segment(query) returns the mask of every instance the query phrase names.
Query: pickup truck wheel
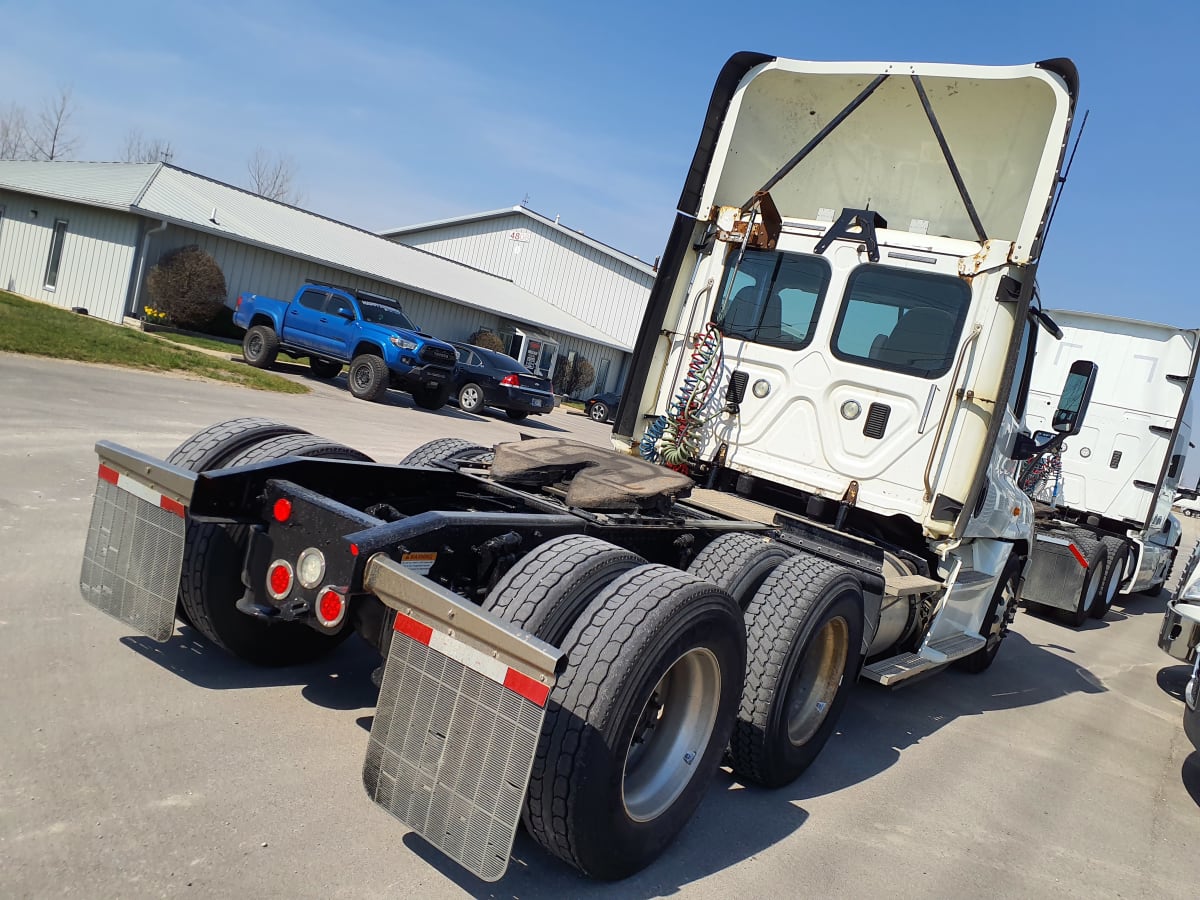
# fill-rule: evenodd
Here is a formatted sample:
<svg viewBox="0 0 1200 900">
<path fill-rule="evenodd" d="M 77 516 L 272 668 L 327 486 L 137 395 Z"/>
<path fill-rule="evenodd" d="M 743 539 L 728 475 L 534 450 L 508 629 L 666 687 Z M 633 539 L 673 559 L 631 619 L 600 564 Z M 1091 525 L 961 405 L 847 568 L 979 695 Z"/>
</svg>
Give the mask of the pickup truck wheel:
<svg viewBox="0 0 1200 900">
<path fill-rule="evenodd" d="M 389 384 L 389 374 L 386 364 L 382 358 L 373 354 L 364 354 L 354 358 L 351 363 L 348 375 L 348 383 L 351 394 L 356 398 L 369 401 L 377 401 L 385 395 Z"/>
<path fill-rule="evenodd" d="M 980 633 L 985 639 L 985 645 L 969 655 L 955 661 L 955 667 L 973 674 L 981 673 L 991 666 L 1017 612 L 1019 584 L 1023 565 L 1022 560 L 1010 558 L 997 585 L 983 620 Z"/>
<path fill-rule="evenodd" d="M 1108 560 L 1103 579 L 1095 601 L 1089 611 L 1090 617 L 1103 620 L 1110 610 L 1121 583 L 1128 555 L 1128 548 L 1123 542 L 1106 539 L 1104 543 Z"/>
<path fill-rule="evenodd" d="M 1094 605 L 1100 602 L 1099 592 L 1105 576 L 1107 556 L 1105 546 L 1098 540 L 1090 535 L 1078 533 L 1073 535 L 1072 542 L 1087 562 L 1087 567 L 1074 611 L 1066 615 L 1067 622 L 1074 628 L 1080 627 L 1088 617 Z"/>
<path fill-rule="evenodd" d="M 733 771 L 742 779 L 769 787 L 782 786 L 794 780 L 812 763 L 835 728 L 861 664 L 863 629 L 863 592 L 858 579 L 849 569 L 803 552 L 776 566 L 745 610 L 748 660 L 745 685 L 730 745 Z"/>
<path fill-rule="evenodd" d="M 309 662 L 330 652 L 354 630 L 346 624 L 335 634 L 322 633 L 300 622 L 271 622 L 251 617 L 237 610 L 236 605 L 244 591 L 241 575 L 249 534 L 249 527 L 193 522 L 187 524 L 180 590 L 180 601 L 193 625 L 209 640 L 241 659 L 263 666 L 283 666 Z M 226 460 L 223 468 L 293 456 L 372 461 L 369 457 L 348 447 L 308 434 L 291 434 L 274 437 L 252 446 Z"/>
<path fill-rule="evenodd" d="M 752 533 L 732 533 L 719 536 L 694 558 L 687 571 L 698 578 L 709 581 L 727 591 L 744 611 L 754 595 L 773 569 L 793 554 L 779 544 Z"/>
<path fill-rule="evenodd" d="M 569 663 L 551 693 L 526 798 L 525 823 L 532 836 L 551 853 L 594 878 L 615 880 L 631 875 L 657 858 L 691 818 L 722 758 L 741 688 L 745 661 L 745 633 L 741 612 L 727 593 L 668 566 L 645 565 L 624 573 L 596 596 L 570 630 L 562 644 Z"/>
<path fill-rule="evenodd" d="M 251 445 L 276 436 L 287 434 L 306 433 L 297 427 L 255 417 L 245 417 L 217 423 L 192 435 L 180 444 L 166 457 L 166 461 L 194 472 L 199 472 L 222 467 L 224 461 Z M 177 600 L 176 609 L 176 619 L 194 627 L 181 602 Z"/>
<path fill-rule="evenodd" d="M 463 386 L 458 393 L 458 404 L 461 410 L 471 413 L 476 413 L 483 409 L 485 405 L 483 390 L 478 384 L 470 383 Z"/>
<path fill-rule="evenodd" d="M 309 357 L 309 363 L 310 369 L 316 377 L 324 379 L 331 379 L 337 377 L 343 368 L 343 364 L 339 361 L 323 359 L 316 357 Z"/>
<path fill-rule="evenodd" d="M 275 362 L 279 348 L 278 334 L 269 326 L 263 325 L 257 325 L 250 328 L 243 337 L 243 357 L 249 365 L 259 368 L 269 368 Z"/>
<path fill-rule="evenodd" d="M 635 553 L 593 537 L 573 534 L 552 539 L 538 546 L 514 565 L 499 581 L 484 600 L 482 607 L 557 647 L 581 613 L 600 591 L 621 574 L 647 562 Z"/>
<path fill-rule="evenodd" d="M 440 387 L 434 388 L 421 387 L 412 389 L 412 396 L 416 404 L 421 408 L 432 411 L 438 410 L 445 406 L 449 399 L 451 388 L 447 387 Z"/>
</svg>

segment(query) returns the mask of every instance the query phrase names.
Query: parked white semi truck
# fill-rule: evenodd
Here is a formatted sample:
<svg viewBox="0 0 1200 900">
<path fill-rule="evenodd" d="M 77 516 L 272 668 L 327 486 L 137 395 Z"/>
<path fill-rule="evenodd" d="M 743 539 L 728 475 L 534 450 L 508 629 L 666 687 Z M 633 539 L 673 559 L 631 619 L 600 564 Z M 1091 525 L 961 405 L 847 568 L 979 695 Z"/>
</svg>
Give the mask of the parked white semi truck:
<svg viewBox="0 0 1200 900">
<path fill-rule="evenodd" d="M 724 759 L 742 780 L 776 786 L 798 777 L 832 733 L 856 675 L 891 686 L 957 662 L 979 672 L 992 662 L 1015 610 L 1032 539 L 1032 505 L 1012 477 L 1031 442 L 1018 433 L 1039 331 L 1054 326 L 1032 303 L 1034 275 L 1060 173 L 1078 85 L 1069 60 L 999 68 L 940 64 L 816 63 L 739 53 L 720 72 L 653 292 L 615 428 L 617 443 L 650 459 L 549 437 L 480 448 L 450 437 L 420 448 L 398 465 L 376 465 L 354 450 L 277 423 L 245 418 L 200 431 L 163 461 L 100 441 L 100 476 L 80 585 L 87 601 L 160 640 L 170 640 L 177 617 L 240 657 L 273 664 L 314 658 L 355 630 L 385 656 L 363 776 L 369 797 L 482 879 L 502 877 L 519 819 L 546 850 L 596 878 L 621 878 L 652 862 L 684 827 Z M 1057 435 L 1078 431 L 1091 381 L 1085 376 L 1054 418 Z"/>
<path fill-rule="evenodd" d="M 1190 441 L 1188 403 L 1200 355 L 1200 331 L 1088 313 L 1055 311 L 1051 314 L 1064 334 L 1060 341 L 1040 346 L 1034 364 L 1025 424 L 1049 437 L 1059 389 L 1075 359 L 1086 358 L 1100 366 L 1084 429 L 1050 453 L 1041 456 L 1023 471 L 1024 486 L 1035 497 L 1037 539 L 1023 592 L 1025 601 L 1063 610 L 1069 622 L 1079 627 L 1089 616 L 1104 618 L 1118 593 L 1159 593 L 1169 575 L 1181 535 L 1179 521 L 1171 514 Z"/>
</svg>

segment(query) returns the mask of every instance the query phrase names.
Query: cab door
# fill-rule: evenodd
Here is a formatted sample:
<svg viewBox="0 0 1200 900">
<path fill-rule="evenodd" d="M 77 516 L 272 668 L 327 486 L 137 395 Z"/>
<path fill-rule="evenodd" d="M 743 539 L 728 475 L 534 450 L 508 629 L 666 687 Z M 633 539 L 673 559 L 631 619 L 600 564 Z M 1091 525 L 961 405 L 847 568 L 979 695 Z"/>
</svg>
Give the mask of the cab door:
<svg viewBox="0 0 1200 900">
<path fill-rule="evenodd" d="M 286 342 L 295 346 L 314 351 L 320 351 L 326 349 L 322 345 L 322 332 L 327 321 L 326 310 L 328 291 L 317 288 L 307 288 L 289 304 L 286 321 Z"/>
</svg>

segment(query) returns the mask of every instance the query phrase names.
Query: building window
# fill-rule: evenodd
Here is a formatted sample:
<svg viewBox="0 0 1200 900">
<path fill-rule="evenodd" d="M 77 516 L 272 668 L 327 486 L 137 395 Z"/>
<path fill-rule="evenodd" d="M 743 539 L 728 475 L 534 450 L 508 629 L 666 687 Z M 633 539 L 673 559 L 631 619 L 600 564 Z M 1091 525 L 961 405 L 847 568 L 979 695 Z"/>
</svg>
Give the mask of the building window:
<svg viewBox="0 0 1200 900">
<path fill-rule="evenodd" d="M 64 241 L 68 223 L 64 220 L 58 219 L 55 223 L 44 283 L 46 288 L 51 289 L 56 288 Z"/>
</svg>

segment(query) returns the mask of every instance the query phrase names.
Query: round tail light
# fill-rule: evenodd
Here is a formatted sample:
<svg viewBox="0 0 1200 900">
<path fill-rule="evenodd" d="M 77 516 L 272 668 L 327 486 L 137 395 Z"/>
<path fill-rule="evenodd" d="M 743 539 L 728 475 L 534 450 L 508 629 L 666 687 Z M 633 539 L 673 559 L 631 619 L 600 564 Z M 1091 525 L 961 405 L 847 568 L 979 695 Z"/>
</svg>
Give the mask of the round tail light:
<svg viewBox="0 0 1200 900">
<path fill-rule="evenodd" d="M 307 589 L 315 589 L 324 578 L 326 567 L 324 555 L 320 550 L 311 546 L 300 553 L 296 566 L 296 573 L 301 586 Z"/>
<path fill-rule="evenodd" d="M 267 582 L 267 590 L 271 597 L 277 600 L 285 599 L 291 592 L 294 579 L 293 567 L 286 561 L 281 559 L 273 562 L 268 569 Z"/>
<path fill-rule="evenodd" d="M 345 616 L 347 605 L 346 598 L 340 593 L 332 588 L 328 587 L 321 591 L 318 597 L 316 607 L 316 616 L 321 625 L 328 628 L 336 627 L 342 622 Z"/>
</svg>

